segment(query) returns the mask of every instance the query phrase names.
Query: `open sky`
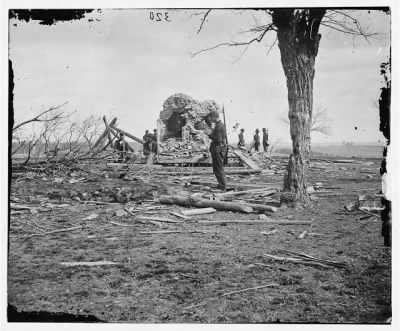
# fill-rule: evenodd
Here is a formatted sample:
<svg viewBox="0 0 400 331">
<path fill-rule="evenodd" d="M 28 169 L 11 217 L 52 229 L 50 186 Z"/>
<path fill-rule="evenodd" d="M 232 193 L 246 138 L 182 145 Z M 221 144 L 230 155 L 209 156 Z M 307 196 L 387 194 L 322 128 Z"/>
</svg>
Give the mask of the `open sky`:
<svg viewBox="0 0 400 331">
<path fill-rule="evenodd" d="M 268 127 L 271 141 L 290 142 L 289 129 L 279 118 L 287 117 L 287 89 L 277 45 L 270 48 L 275 39 L 275 32 L 268 34 L 264 42 L 251 45 L 241 57 L 243 48 L 223 47 L 191 57 L 191 53 L 220 43 L 247 37 L 237 34 L 248 29 L 258 22 L 264 24 L 269 22 L 266 13 L 247 11 L 217 10 L 210 12 L 201 32 L 197 34 L 201 19 L 193 10 L 168 11 L 169 22 L 150 20 L 150 10 L 136 10 L 132 9 L 116 10 L 108 9 L 86 15 L 85 19 L 48 26 L 40 25 L 37 21 L 23 22 L 11 20 L 9 50 L 15 74 L 14 106 L 16 123 L 25 120 L 45 109 L 69 101 L 64 110 L 69 111 L 78 110 L 73 116 L 80 120 L 91 115 L 102 116 L 117 116 L 120 127 L 138 136 L 142 136 L 145 129 L 154 128 L 164 100 L 174 93 L 185 93 L 199 100 L 213 99 L 220 104 L 224 104 L 229 128 L 238 122 L 246 129 L 246 141 L 250 140 L 252 131 L 256 128 Z M 382 81 L 379 70 L 380 63 L 388 60 L 390 46 L 390 16 L 380 12 L 357 11 L 352 13 L 366 27 L 381 34 L 378 39 L 364 40 L 323 27 L 314 83 L 314 104 L 328 108 L 332 135 L 312 134 L 312 142 L 378 142 L 384 140 L 379 130 L 379 115 L 372 103 L 377 100 Z M 236 140 L 236 133 L 231 133 L 231 140 Z M 159 10 L 165 19 L 165 10 Z"/>
</svg>

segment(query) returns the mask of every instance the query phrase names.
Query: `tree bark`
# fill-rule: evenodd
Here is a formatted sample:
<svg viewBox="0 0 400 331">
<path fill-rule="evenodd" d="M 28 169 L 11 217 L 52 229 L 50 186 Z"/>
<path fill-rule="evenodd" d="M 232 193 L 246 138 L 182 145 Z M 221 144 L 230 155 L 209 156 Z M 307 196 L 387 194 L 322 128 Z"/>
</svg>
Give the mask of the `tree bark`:
<svg viewBox="0 0 400 331">
<path fill-rule="evenodd" d="M 292 9 L 278 9 L 273 11 L 272 19 L 277 29 L 277 38 L 281 56 L 281 60 L 287 82 L 289 110 L 290 132 L 292 143 L 293 152 L 290 156 L 284 178 L 283 192 L 281 202 L 295 205 L 300 204 L 304 206 L 310 205 L 310 200 L 306 190 L 307 186 L 308 164 L 310 152 L 310 136 L 313 101 L 313 86 L 315 59 L 317 55 L 321 36 L 318 32 L 320 23 L 325 13 L 323 9 L 298 10 Z"/>
</svg>

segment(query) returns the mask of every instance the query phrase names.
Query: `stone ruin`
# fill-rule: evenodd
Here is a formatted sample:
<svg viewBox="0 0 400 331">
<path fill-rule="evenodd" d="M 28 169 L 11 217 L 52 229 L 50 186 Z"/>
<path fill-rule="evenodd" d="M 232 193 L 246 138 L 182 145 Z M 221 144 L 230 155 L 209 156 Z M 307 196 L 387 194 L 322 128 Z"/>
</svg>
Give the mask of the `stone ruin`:
<svg viewBox="0 0 400 331">
<path fill-rule="evenodd" d="M 173 151 L 184 148 L 192 149 L 194 151 L 204 151 L 208 149 L 209 143 L 209 139 L 204 130 L 211 130 L 211 125 L 208 120 L 208 115 L 212 110 L 216 110 L 220 112 L 220 107 L 214 100 L 207 100 L 202 102 L 198 101 L 187 95 L 179 93 L 168 97 L 163 104 L 163 109 L 160 113 L 160 147 L 167 150 Z"/>
</svg>

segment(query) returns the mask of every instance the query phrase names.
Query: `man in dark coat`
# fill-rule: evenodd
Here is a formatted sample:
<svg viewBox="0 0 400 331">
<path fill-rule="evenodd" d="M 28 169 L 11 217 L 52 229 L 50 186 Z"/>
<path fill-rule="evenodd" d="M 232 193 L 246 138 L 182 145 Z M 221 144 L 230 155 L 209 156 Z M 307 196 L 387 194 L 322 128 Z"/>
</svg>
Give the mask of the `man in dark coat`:
<svg viewBox="0 0 400 331">
<path fill-rule="evenodd" d="M 224 169 L 224 158 L 225 160 L 227 146 L 226 145 L 226 133 L 224 125 L 219 118 L 219 113 L 215 110 L 210 113 L 209 118 L 210 122 L 215 123 L 213 130 L 208 135 L 211 140 L 210 149 L 212 160 L 213 171 L 215 175 L 218 182 L 218 188 L 223 191 L 226 191 L 226 179 Z"/>
<path fill-rule="evenodd" d="M 260 142 L 259 129 L 257 129 L 255 130 L 254 141 L 254 147 L 256 152 L 259 152 Z"/>
<path fill-rule="evenodd" d="M 143 153 L 146 155 L 148 155 L 150 151 L 150 144 L 151 140 L 150 137 L 149 130 L 147 130 L 146 129 L 145 134 L 143 137 L 144 144 L 143 145 Z"/>
<path fill-rule="evenodd" d="M 125 140 L 124 137 L 125 135 L 122 133 L 121 132 L 119 138 L 115 143 L 115 147 L 119 152 L 119 157 L 118 162 L 122 163 L 127 157 L 127 151 L 133 151 L 133 150 Z"/>
<path fill-rule="evenodd" d="M 240 134 L 238 136 L 239 140 L 238 145 L 239 148 L 244 148 L 245 146 L 244 134 L 244 130 L 243 127 L 240 131 Z"/>
<path fill-rule="evenodd" d="M 154 132 L 152 136 L 151 137 L 152 141 L 151 142 L 151 151 L 156 154 L 158 150 L 157 138 L 158 134 L 157 133 L 157 129 L 154 129 L 153 132 Z"/>
<path fill-rule="evenodd" d="M 268 139 L 268 130 L 265 128 L 263 128 L 263 145 L 264 153 L 267 153 L 268 147 L 269 146 Z"/>
</svg>

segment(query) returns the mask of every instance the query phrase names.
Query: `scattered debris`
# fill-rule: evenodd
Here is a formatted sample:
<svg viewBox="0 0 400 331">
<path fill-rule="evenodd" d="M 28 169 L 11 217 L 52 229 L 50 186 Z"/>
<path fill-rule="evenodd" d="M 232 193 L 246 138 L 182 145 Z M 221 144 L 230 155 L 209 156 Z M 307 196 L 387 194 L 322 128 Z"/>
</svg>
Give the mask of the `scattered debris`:
<svg viewBox="0 0 400 331">
<path fill-rule="evenodd" d="M 197 221 L 198 223 L 211 225 L 226 224 L 232 223 L 233 224 L 267 224 L 288 225 L 310 225 L 313 223 L 309 221 L 291 221 L 279 220 L 269 219 L 267 220 L 220 220 L 216 221 L 212 220 L 201 220 Z"/>
<path fill-rule="evenodd" d="M 100 215 L 96 214 L 92 214 L 82 219 L 83 221 L 87 220 L 91 220 L 95 219 Z"/>
<path fill-rule="evenodd" d="M 117 210 L 115 213 L 116 216 L 119 217 L 124 217 L 128 216 L 128 212 L 125 210 Z"/>
<path fill-rule="evenodd" d="M 275 228 L 274 230 L 268 231 L 264 231 L 260 232 L 260 234 L 265 235 L 271 235 L 277 233 L 277 231 Z"/>
<path fill-rule="evenodd" d="M 303 231 L 298 237 L 298 239 L 304 239 L 305 235 L 306 237 L 307 231 Z"/>
</svg>

